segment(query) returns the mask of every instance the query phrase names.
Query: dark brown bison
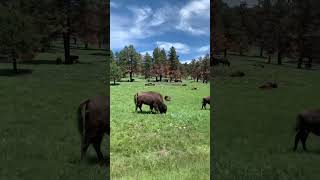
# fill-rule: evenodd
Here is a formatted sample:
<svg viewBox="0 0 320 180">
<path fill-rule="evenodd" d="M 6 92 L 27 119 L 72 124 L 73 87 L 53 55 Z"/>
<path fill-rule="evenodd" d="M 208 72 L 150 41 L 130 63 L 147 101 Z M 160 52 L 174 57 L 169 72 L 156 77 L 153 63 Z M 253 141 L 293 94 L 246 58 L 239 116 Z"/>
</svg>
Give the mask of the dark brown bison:
<svg viewBox="0 0 320 180">
<path fill-rule="evenodd" d="M 109 101 L 109 97 L 107 96 L 101 97 L 103 96 L 98 96 L 93 98 L 85 100 L 79 105 L 77 114 L 78 118 L 78 127 L 81 137 L 81 159 L 84 159 L 87 149 L 91 143 L 92 144 L 97 154 L 100 163 L 102 164 L 104 161 L 103 155 L 100 148 L 101 144 L 104 134 L 110 135 L 110 124 Z"/>
<path fill-rule="evenodd" d="M 277 83 L 267 82 L 262 85 L 258 87 L 261 89 L 270 89 L 277 88 L 278 87 Z"/>
<path fill-rule="evenodd" d="M 149 105 L 150 107 L 151 112 L 153 111 L 153 107 L 157 113 L 158 110 L 161 113 L 166 113 L 167 109 L 167 107 L 164 103 L 162 95 L 159 93 L 151 91 L 147 92 L 139 92 L 134 95 L 134 100 L 136 107 L 136 112 L 138 107 L 142 113 L 142 109 L 141 109 L 143 104 Z"/>
<path fill-rule="evenodd" d="M 313 110 L 307 110 L 298 114 L 297 118 L 296 131 L 297 133 L 295 137 L 294 148 L 294 150 L 296 150 L 299 142 L 301 139 L 302 145 L 304 150 L 307 151 L 306 145 L 306 141 L 309 134 L 311 132 L 316 135 L 320 136 L 320 109 L 317 109 Z"/>
<path fill-rule="evenodd" d="M 210 96 L 205 96 L 207 97 L 203 97 L 202 102 L 202 108 L 201 109 L 205 108 L 206 110 L 206 104 L 209 104 L 210 106 Z"/>
</svg>

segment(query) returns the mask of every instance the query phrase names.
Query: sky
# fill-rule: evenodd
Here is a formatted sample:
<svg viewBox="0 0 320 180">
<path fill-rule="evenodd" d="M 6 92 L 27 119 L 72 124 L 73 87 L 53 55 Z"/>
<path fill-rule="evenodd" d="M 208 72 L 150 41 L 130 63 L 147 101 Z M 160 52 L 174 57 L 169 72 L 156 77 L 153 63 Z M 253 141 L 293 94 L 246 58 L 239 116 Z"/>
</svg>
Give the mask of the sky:
<svg viewBox="0 0 320 180">
<path fill-rule="evenodd" d="M 156 1 L 146 0 L 110 0 L 110 6 L 111 10 L 110 15 L 110 33 L 111 49 L 115 52 L 120 50 L 125 46 L 131 44 L 135 47 L 138 52 L 144 55 L 147 52 L 152 55 L 153 49 L 157 47 L 164 48 L 167 53 L 171 46 L 175 47 L 181 63 L 190 62 L 190 61 L 204 55 L 210 51 L 210 0 L 181 0 L 177 1 L 167 0 Z"/>
</svg>

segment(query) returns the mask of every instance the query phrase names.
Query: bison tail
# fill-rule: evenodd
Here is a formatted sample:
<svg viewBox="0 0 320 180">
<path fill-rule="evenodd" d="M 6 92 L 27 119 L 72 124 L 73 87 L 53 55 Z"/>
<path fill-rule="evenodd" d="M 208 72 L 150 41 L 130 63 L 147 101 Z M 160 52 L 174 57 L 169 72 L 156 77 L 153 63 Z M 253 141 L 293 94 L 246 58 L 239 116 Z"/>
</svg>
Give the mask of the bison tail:
<svg viewBox="0 0 320 180">
<path fill-rule="evenodd" d="M 82 112 L 84 106 L 86 106 L 89 101 L 90 100 L 87 100 L 83 102 L 79 105 L 77 112 L 77 120 L 79 133 L 82 135 L 84 134 L 85 116 L 85 111 L 83 114 L 83 110 Z"/>
<path fill-rule="evenodd" d="M 297 123 L 296 121 L 295 131 L 297 131 L 301 129 L 303 125 L 303 117 L 300 113 L 297 117 Z"/>
<path fill-rule="evenodd" d="M 134 102 L 136 106 L 137 103 L 138 94 L 137 92 L 134 96 Z"/>
</svg>

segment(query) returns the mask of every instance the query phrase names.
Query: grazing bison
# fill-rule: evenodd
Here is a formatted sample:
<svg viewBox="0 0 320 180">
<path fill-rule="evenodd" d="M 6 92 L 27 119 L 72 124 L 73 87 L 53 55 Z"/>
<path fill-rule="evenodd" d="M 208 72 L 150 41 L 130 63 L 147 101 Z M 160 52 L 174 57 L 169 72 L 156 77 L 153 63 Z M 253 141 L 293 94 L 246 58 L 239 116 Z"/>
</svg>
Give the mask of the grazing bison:
<svg viewBox="0 0 320 180">
<path fill-rule="evenodd" d="M 172 97 L 171 99 L 171 96 L 165 96 L 164 100 L 165 99 L 167 101 L 171 101 Z"/>
<path fill-rule="evenodd" d="M 80 104 L 78 110 L 77 114 L 78 118 L 78 127 L 81 137 L 81 159 L 83 159 L 90 144 L 92 144 L 97 154 L 100 163 L 102 164 L 104 161 L 103 155 L 100 148 L 101 144 L 104 134 L 110 135 L 110 125 L 109 102 L 109 97 L 105 96 L 105 97 L 98 96 L 84 101 Z"/>
<path fill-rule="evenodd" d="M 210 106 L 210 96 L 205 96 L 207 97 L 203 97 L 202 102 L 202 108 L 201 109 L 205 108 L 206 110 L 206 104 L 209 104 Z"/>
<path fill-rule="evenodd" d="M 75 55 L 70 55 L 70 59 L 72 63 L 75 62 L 75 63 L 79 63 L 79 56 Z"/>
<path fill-rule="evenodd" d="M 294 147 L 294 151 L 296 150 L 299 142 L 301 139 L 302 145 L 304 150 L 307 151 L 306 145 L 306 141 L 309 134 L 311 132 L 316 135 L 320 136 L 320 109 L 317 109 L 313 110 L 307 110 L 298 114 L 297 118 L 296 131 L 297 133 L 295 137 Z"/>
<path fill-rule="evenodd" d="M 261 89 L 270 89 L 277 88 L 278 87 L 277 83 L 267 82 L 266 83 L 258 87 Z"/>
<path fill-rule="evenodd" d="M 134 100 L 136 107 L 136 112 L 138 107 L 142 113 L 142 109 L 141 109 L 143 104 L 149 105 L 152 113 L 153 107 L 157 113 L 158 110 L 160 113 L 166 113 L 167 109 L 167 107 L 164 103 L 162 95 L 159 93 L 151 91 L 147 92 L 139 92 L 134 95 Z"/>
</svg>

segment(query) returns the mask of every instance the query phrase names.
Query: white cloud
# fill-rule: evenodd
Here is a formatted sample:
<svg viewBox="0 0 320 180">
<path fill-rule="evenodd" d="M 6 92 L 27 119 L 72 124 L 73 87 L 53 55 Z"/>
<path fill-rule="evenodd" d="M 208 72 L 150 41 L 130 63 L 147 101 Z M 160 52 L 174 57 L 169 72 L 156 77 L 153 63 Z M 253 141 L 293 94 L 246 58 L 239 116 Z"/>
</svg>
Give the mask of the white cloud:
<svg viewBox="0 0 320 180">
<path fill-rule="evenodd" d="M 157 41 L 156 43 L 158 47 L 162 49 L 162 48 L 166 50 L 167 51 L 169 51 L 172 46 L 175 47 L 176 50 L 178 54 L 188 54 L 190 51 L 190 49 L 188 45 L 182 43 L 176 42 L 173 43 L 169 42 L 161 41 Z"/>
<path fill-rule="evenodd" d="M 183 64 L 186 63 L 188 64 L 191 63 L 192 60 L 185 60 L 180 62 Z"/>
<path fill-rule="evenodd" d="M 150 51 L 144 51 L 139 53 L 144 56 L 147 54 L 145 53 L 147 53 L 152 56 L 153 52 L 152 50 L 148 50 Z"/>
<path fill-rule="evenodd" d="M 205 53 L 209 52 L 210 48 L 210 45 L 205 45 L 207 46 L 203 46 L 197 49 L 197 52 L 203 53 L 204 51 Z"/>
<path fill-rule="evenodd" d="M 180 17 L 180 21 L 176 28 L 183 31 L 188 32 L 195 35 L 201 35 L 210 34 L 209 32 L 210 12 L 210 0 L 193 0 L 183 7 L 179 12 Z"/>
<path fill-rule="evenodd" d="M 113 8 L 118 8 L 119 6 L 120 5 L 112 1 L 110 1 L 110 7 Z"/>
</svg>

